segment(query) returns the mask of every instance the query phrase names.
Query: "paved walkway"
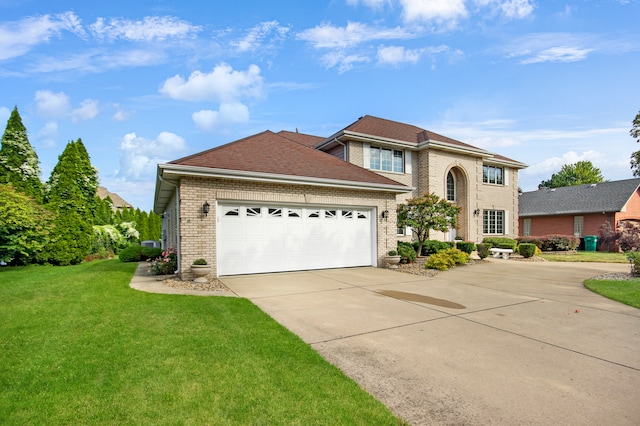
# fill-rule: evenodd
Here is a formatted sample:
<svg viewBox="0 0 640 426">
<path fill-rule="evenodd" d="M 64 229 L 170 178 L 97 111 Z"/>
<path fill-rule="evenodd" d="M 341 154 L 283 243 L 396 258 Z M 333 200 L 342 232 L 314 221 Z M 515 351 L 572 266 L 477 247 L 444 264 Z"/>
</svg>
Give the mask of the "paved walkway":
<svg viewBox="0 0 640 426">
<path fill-rule="evenodd" d="M 414 425 L 448 424 L 483 425 L 547 425 L 551 424 L 640 425 L 640 310 L 606 299 L 582 287 L 583 279 L 607 272 L 627 272 L 629 265 L 560 263 L 531 263 L 496 259 L 481 264 L 459 267 L 429 278 L 374 268 L 356 268 L 226 277 L 222 280 L 236 295 L 248 298 L 276 320 L 295 333 L 401 417 Z"/>
</svg>

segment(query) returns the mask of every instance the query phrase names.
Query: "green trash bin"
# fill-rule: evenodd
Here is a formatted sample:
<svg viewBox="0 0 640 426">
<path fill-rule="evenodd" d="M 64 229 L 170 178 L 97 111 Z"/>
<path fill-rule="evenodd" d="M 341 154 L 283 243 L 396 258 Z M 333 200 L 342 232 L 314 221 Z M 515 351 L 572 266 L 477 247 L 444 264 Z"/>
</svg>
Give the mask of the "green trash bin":
<svg viewBox="0 0 640 426">
<path fill-rule="evenodd" d="M 596 251 L 597 241 L 598 237 L 596 236 L 586 236 L 584 237 L 585 247 L 585 251 Z"/>
</svg>

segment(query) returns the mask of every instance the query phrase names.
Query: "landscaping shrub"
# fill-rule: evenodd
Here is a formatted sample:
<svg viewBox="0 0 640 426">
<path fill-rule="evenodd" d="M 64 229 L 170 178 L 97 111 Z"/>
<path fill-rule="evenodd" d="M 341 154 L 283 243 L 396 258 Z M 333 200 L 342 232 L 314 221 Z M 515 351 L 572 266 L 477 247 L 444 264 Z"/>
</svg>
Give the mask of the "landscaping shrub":
<svg viewBox="0 0 640 426">
<path fill-rule="evenodd" d="M 169 248 L 165 251 L 162 251 L 161 256 L 157 259 L 148 261 L 149 269 L 149 273 L 156 275 L 167 275 L 175 273 L 177 269 L 177 252 L 174 248 Z"/>
<path fill-rule="evenodd" d="M 475 249 L 476 251 L 476 246 L 474 242 L 457 241 L 456 244 L 456 248 L 468 254 L 471 254 Z"/>
<path fill-rule="evenodd" d="M 412 244 L 407 242 L 403 242 L 399 241 L 397 249 L 398 253 L 401 257 L 401 263 L 413 263 L 416 259 L 417 255 L 415 250 Z"/>
<path fill-rule="evenodd" d="M 490 252 L 491 247 L 492 249 L 492 244 L 488 243 L 482 243 L 477 245 L 477 252 L 480 259 L 483 259 L 489 256 Z"/>
<path fill-rule="evenodd" d="M 519 254 L 526 258 L 529 258 L 534 256 L 536 252 L 536 245 L 531 243 L 520 243 L 518 247 Z"/>
<path fill-rule="evenodd" d="M 454 242 L 446 242 L 434 240 L 426 240 L 423 245 L 422 252 L 423 255 L 429 255 L 437 253 L 441 251 L 449 249 L 454 247 Z"/>
<path fill-rule="evenodd" d="M 510 238 L 502 237 L 487 237 L 483 239 L 483 243 L 488 243 L 492 244 L 492 248 L 493 247 L 508 249 L 512 249 L 515 253 L 518 244 L 516 240 Z"/>
<path fill-rule="evenodd" d="M 633 251 L 635 252 L 630 252 L 626 253 L 626 255 L 629 260 L 631 264 L 631 275 L 634 276 L 640 276 L 640 253 Z"/>
<path fill-rule="evenodd" d="M 141 260 L 142 256 L 143 247 L 139 245 L 131 245 L 120 251 L 118 257 L 123 262 L 138 262 Z"/>
<path fill-rule="evenodd" d="M 580 245 L 580 238 L 570 235 L 548 235 L 546 236 L 533 236 L 519 237 L 517 240 L 520 244 L 527 243 L 535 244 L 541 251 L 565 251 L 574 250 Z"/>
<path fill-rule="evenodd" d="M 163 250 L 160 248 L 146 247 L 142 247 L 141 255 L 141 259 L 142 261 L 147 260 L 154 260 L 162 256 Z"/>
<path fill-rule="evenodd" d="M 551 247 L 553 251 L 566 251 L 575 250 L 579 246 L 580 242 L 580 238 L 570 235 L 550 235 L 545 238 L 547 238 Z"/>
<path fill-rule="evenodd" d="M 458 264 L 464 264 L 469 262 L 470 255 L 455 248 L 450 248 L 429 256 L 425 266 L 428 269 L 434 269 L 442 271 L 446 270 L 449 268 Z"/>
</svg>

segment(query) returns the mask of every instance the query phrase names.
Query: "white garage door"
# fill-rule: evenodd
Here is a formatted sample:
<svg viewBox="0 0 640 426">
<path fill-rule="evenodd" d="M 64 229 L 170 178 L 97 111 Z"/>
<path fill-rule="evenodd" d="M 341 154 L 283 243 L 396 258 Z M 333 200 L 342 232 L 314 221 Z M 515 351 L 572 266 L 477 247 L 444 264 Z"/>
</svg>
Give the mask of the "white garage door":
<svg viewBox="0 0 640 426">
<path fill-rule="evenodd" d="M 375 265 L 372 210 L 347 208 L 317 207 L 292 207 L 256 204 L 243 205 L 219 204 L 217 211 L 217 261 L 218 275 L 229 275 Z"/>
</svg>

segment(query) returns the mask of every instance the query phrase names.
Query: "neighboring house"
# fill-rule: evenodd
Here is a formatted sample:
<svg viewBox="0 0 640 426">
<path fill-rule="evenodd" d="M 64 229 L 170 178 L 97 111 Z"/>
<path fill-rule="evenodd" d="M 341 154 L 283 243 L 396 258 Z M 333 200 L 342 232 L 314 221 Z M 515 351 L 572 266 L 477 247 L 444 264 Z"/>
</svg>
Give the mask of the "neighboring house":
<svg viewBox="0 0 640 426">
<path fill-rule="evenodd" d="M 600 227 L 604 224 L 609 224 L 613 229 L 623 221 L 640 221 L 640 178 L 564 187 L 551 189 L 545 188 L 530 192 L 526 192 L 520 195 L 520 236 L 541 236 L 553 234 L 572 235 L 581 237 L 599 234 Z"/>
<path fill-rule="evenodd" d="M 204 258 L 212 265 L 215 276 L 356 266 L 380 266 L 387 251 L 395 249 L 398 239 L 412 238 L 396 226 L 396 208 L 398 203 L 426 192 L 433 192 L 462 207 L 457 229 L 447 235 L 431 236 L 443 238 L 457 236 L 478 242 L 486 235 L 517 236 L 518 189 L 517 174 L 524 164 L 416 127 L 387 120 L 366 116 L 328 138 L 283 131 L 276 134 L 268 131 L 158 166 L 154 211 L 163 216 L 163 247 L 175 247 L 179 254 L 179 271 L 184 278 L 190 279 L 189 265 L 197 258 Z"/>
<path fill-rule="evenodd" d="M 103 200 L 108 197 L 110 198 L 113 204 L 113 208 L 115 211 L 124 209 L 125 208 L 132 208 L 132 205 L 124 200 L 124 199 L 117 194 L 109 191 L 104 187 L 100 186 L 97 190 L 97 196 Z"/>
</svg>

